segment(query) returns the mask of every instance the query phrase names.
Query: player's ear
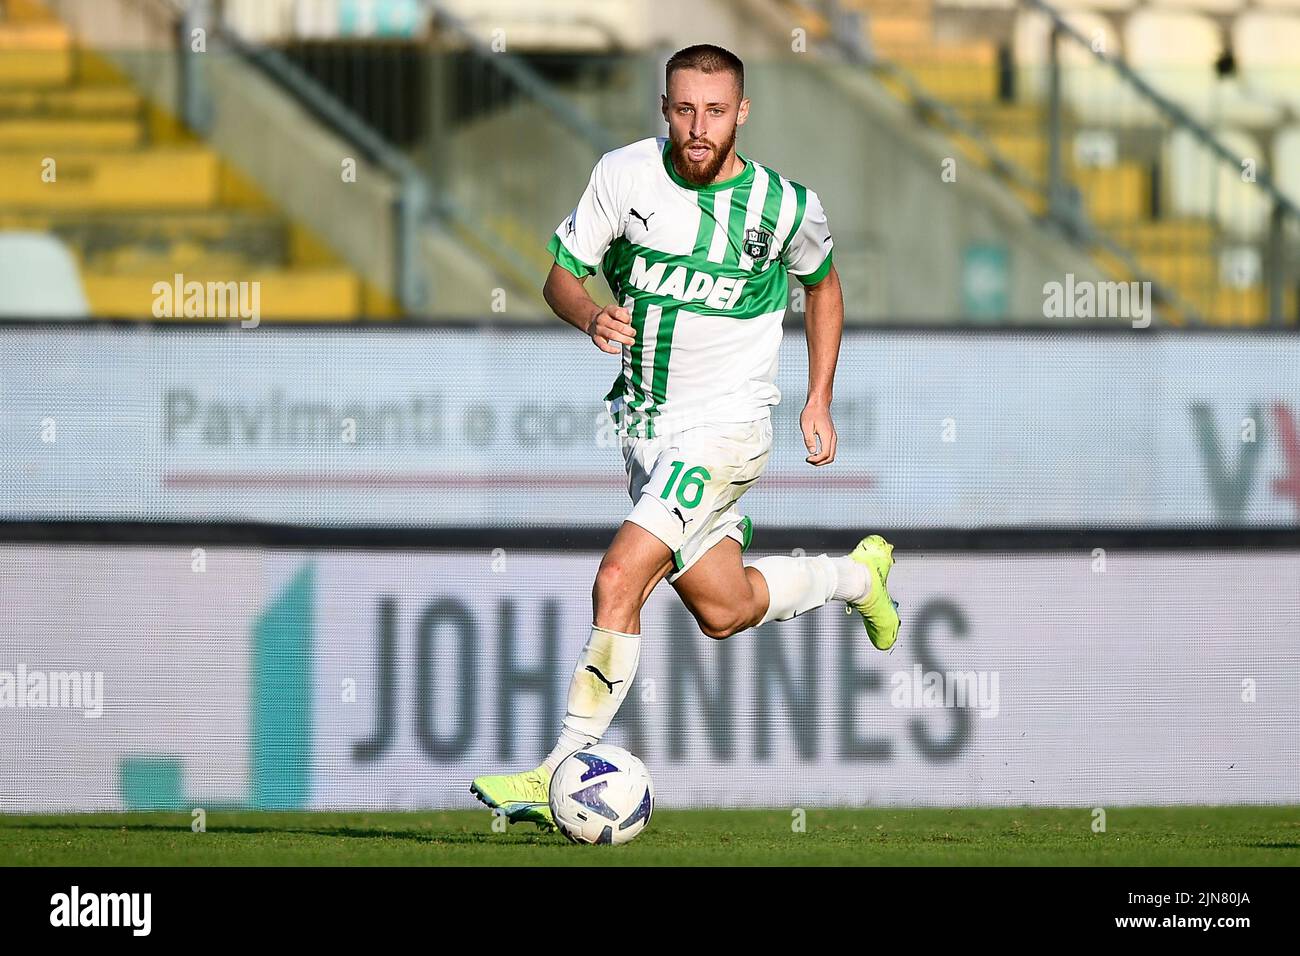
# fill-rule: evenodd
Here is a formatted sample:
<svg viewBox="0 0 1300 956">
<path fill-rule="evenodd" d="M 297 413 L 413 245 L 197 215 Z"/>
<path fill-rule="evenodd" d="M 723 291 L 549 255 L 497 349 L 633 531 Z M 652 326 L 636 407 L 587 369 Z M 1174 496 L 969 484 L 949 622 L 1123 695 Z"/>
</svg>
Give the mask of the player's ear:
<svg viewBox="0 0 1300 956">
<path fill-rule="evenodd" d="M 668 102 L 666 94 L 661 94 L 661 112 L 666 123 L 668 120 Z"/>
<path fill-rule="evenodd" d="M 750 106 L 750 100 L 747 98 L 743 98 L 739 106 L 737 116 L 737 126 L 743 125 L 746 122 Z"/>
</svg>

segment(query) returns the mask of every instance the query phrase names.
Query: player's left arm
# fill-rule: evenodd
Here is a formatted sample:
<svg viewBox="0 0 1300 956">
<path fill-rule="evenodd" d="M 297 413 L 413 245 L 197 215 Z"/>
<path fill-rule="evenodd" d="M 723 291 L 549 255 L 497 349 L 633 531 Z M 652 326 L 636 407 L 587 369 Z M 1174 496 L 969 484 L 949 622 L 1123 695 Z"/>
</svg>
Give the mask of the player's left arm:
<svg viewBox="0 0 1300 956">
<path fill-rule="evenodd" d="M 789 273 L 804 285 L 806 297 L 805 326 L 809 352 L 809 377 L 807 402 L 799 418 L 808 454 L 806 461 L 815 466 L 829 464 L 835 457 L 837 438 L 830 411 L 834 378 L 843 328 L 843 302 L 841 286 L 832 261 L 833 242 L 824 210 L 816 193 L 806 189 L 801 216 L 782 254 Z"/>
<path fill-rule="evenodd" d="M 805 324 L 809 355 L 809 372 L 808 395 L 800 420 L 806 446 L 810 453 L 806 460 L 813 465 L 829 464 L 835 457 L 837 438 L 830 411 L 834 376 L 843 329 L 843 303 L 841 286 L 833 264 L 822 280 L 805 288 L 806 298 Z M 816 438 L 821 440 L 821 451 L 817 451 Z"/>
</svg>

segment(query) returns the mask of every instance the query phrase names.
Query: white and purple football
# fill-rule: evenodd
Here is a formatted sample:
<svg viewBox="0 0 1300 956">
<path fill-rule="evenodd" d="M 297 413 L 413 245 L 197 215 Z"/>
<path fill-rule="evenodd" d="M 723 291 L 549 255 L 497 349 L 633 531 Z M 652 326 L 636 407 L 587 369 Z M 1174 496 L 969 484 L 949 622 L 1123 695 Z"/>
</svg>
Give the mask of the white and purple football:
<svg viewBox="0 0 1300 956">
<path fill-rule="evenodd" d="M 557 827 L 571 842 L 588 844 L 622 844 L 631 841 L 646 827 L 652 814 L 654 798 L 651 777 L 641 760 L 622 748 L 606 744 L 598 744 L 572 754 L 561 763 L 550 781 L 549 802 Z"/>
</svg>

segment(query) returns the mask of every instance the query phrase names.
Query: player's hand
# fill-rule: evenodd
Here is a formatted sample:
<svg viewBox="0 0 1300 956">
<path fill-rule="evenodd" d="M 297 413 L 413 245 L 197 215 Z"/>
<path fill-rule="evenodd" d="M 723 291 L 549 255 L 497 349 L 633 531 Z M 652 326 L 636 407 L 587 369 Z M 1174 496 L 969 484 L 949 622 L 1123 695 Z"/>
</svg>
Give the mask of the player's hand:
<svg viewBox="0 0 1300 956">
<path fill-rule="evenodd" d="M 829 464 L 835 457 L 837 439 L 828 404 L 809 401 L 801 413 L 800 423 L 805 445 L 809 452 L 806 461 L 815 466 Z M 821 451 L 817 452 L 817 442 L 820 438 Z"/>
<path fill-rule="evenodd" d="M 598 348 L 610 353 L 617 354 L 621 352 L 621 345 L 633 345 L 635 331 L 631 323 L 631 317 L 627 309 L 616 305 L 611 305 L 603 308 L 591 318 L 586 331 Z"/>
</svg>

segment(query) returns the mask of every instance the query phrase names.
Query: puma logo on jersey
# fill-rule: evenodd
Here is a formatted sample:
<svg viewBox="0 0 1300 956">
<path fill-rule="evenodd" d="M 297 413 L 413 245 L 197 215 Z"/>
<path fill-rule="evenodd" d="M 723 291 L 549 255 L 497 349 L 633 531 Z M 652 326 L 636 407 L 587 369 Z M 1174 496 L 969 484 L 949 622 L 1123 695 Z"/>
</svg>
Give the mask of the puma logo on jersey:
<svg viewBox="0 0 1300 956">
<path fill-rule="evenodd" d="M 648 218 L 654 216 L 654 212 L 649 213 L 649 216 L 644 216 L 637 212 L 633 206 L 630 210 L 631 216 L 638 219 L 642 222 L 644 228 L 648 231 L 649 227 L 648 222 Z"/>
<path fill-rule="evenodd" d="M 633 263 L 630 278 L 631 285 L 646 292 L 672 298 L 682 302 L 704 301 L 708 307 L 721 311 L 735 309 L 748 279 L 743 278 L 715 277 L 706 272 L 690 270 L 685 266 L 678 266 L 669 273 L 667 263 L 648 265 L 643 257 L 637 256 Z"/>
</svg>

